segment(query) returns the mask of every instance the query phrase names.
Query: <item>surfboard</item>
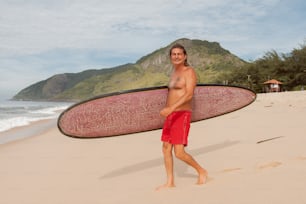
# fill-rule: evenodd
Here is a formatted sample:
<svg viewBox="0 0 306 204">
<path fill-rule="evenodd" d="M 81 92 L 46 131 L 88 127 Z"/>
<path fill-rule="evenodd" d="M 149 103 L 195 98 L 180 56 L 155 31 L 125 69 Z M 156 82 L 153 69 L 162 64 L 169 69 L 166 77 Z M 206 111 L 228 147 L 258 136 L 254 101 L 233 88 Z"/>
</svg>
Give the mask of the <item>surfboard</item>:
<svg viewBox="0 0 306 204">
<path fill-rule="evenodd" d="M 60 131 L 67 136 L 79 138 L 94 138 L 123 135 L 159 129 L 163 127 L 164 118 L 159 115 L 160 110 L 165 106 L 168 89 L 165 85 L 160 87 L 154 87 L 107 94 L 96 97 L 74 104 L 61 113 L 58 119 L 57 124 Z M 192 122 L 208 119 L 238 110 L 252 103 L 256 98 L 256 93 L 249 89 L 236 86 L 198 84 L 194 92 L 194 97 L 192 101 Z"/>
</svg>

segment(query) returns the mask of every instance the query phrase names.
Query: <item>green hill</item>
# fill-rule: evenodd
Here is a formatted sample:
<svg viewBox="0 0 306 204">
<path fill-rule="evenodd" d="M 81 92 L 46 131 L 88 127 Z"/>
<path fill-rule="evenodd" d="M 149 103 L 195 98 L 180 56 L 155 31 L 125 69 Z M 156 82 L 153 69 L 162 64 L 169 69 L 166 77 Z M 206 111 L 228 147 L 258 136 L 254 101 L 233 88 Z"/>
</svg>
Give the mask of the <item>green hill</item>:
<svg viewBox="0 0 306 204">
<path fill-rule="evenodd" d="M 220 46 L 218 42 L 211 42 L 198 40 L 180 39 L 165 47 L 157 50 L 143 57 L 133 64 L 127 64 L 112 68 L 95 70 L 88 70 L 78 73 L 67 73 L 55 75 L 47 79 L 34 84 L 22 90 L 12 98 L 15 100 L 37 100 L 60 101 L 79 101 L 99 95 L 119 91 L 132 89 L 166 85 L 172 68 L 169 59 L 169 49 L 175 43 L 180 43 L 185 46 L 188 54 L 188 61 L 194 68 L 198 77 L 198 83 L 222 83 L 220 80 L 224 74 L 229 73 L 236 69 L 243 67 L 246 63 Z"/>
</svg>

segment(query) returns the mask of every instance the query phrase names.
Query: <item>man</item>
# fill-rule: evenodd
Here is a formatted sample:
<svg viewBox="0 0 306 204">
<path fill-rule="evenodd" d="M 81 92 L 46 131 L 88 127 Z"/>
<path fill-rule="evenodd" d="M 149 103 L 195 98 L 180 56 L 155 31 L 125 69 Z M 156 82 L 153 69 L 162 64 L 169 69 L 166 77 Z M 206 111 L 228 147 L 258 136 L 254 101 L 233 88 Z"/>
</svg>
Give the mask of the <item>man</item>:
<svg viewBox="0 0 306 204">
<path fill-rule="evenodd" d="M 170 59 L 173 65 L 173 71 L 170 77 L 169 90 L 166 106 L 160 111 L 160 115 L 166 118 L 163 129 L 161 139 L 163 143 L 163 147 L 162 147 L 164 158 L 164 162 L 167 176 L 167 180 L 165 184 L 157 188 L 157 190 L 164 188 L 175 187 L 173 169 L 173 159 L 172 152 L 174 148 L 175 157 L 185 162 L 196 170 L 198 174 L 197 184 L 204 184 L 207 178 L 207 171 L 200 166 L 193 158 L 192 156 L 185 152 L 185 147 L 188 143 L 188 135 L 190 126 L 191 112 L 192 107 L 191 103 L 195 87 L 196 87 L 196 75 L 192 67 L 189 66 L 187 60 L 187 54 L 185 48 L 179 44 L 175 44 L 170 50 Z"/>
</svg>

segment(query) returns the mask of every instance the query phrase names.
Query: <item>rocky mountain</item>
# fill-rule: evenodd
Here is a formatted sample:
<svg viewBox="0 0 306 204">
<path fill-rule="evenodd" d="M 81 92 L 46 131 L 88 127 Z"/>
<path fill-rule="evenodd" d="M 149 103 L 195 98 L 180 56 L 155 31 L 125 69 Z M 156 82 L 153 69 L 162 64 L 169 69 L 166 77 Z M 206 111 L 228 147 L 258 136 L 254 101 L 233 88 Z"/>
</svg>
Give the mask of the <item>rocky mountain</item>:
<svg viewBox="0 0 306 204">
<path fill-rule="evenodd" d="M 221 47 L 219 43 L 199 40 L 192 40 L 183 38 L 175 41 L 163 48 L 157 50 L 141 58 L 135 63 L 131 63 L 112 68 L 95 70 L 88 70 L 77 73 L 65 73 L 55 75 L 45 80 L 36 83 L 22 90 L 12 98 L 15 100 L 26 100 L 69 101 L 78 101 L 107 93 L 132 89 L 166 85 L 172 68 L 169 59 L 169 49 L 175 43 L 180 43 L 186 48 L 188 55 L 188 62 L 196 71 L 198 79 L 198 83 L 222 83 L 222 76 L 227 73 L 244 66 L 246 63 L 225 49 Z"/>
</svg>

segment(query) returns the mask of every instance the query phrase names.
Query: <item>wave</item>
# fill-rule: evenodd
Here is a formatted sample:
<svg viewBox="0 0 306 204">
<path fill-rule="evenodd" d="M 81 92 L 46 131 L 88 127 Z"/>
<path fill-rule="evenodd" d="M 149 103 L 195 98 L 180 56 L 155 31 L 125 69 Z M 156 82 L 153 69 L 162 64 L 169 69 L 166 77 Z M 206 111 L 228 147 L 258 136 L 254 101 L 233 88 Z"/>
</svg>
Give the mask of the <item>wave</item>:
<svg viewBox="0 0 306 204">
<path fill-rule="evenodd" d="M 60 113 L 72 104 L 67 103 L 53 102 L 30 102 L 8 101 L 0 103 L 0 132 L 6 131 L 13 128 L 28 125 L 32 122 L 38 121 L 46 119 L 52 119 L 58 117 Z"/>
<path fill-rule="evenodd" d="M 37 118 L 29 117 L 17 117 L 13 118 L 5 119 L 0 120 L 0 132 L 6 131 L 13 128 L 23 126 L 29 125 L 31 122 L 40 121 L 40 120 L 56 118 L 56 116 L 51 116 L 47 117 L 35 117 Z"/>
</svg>

